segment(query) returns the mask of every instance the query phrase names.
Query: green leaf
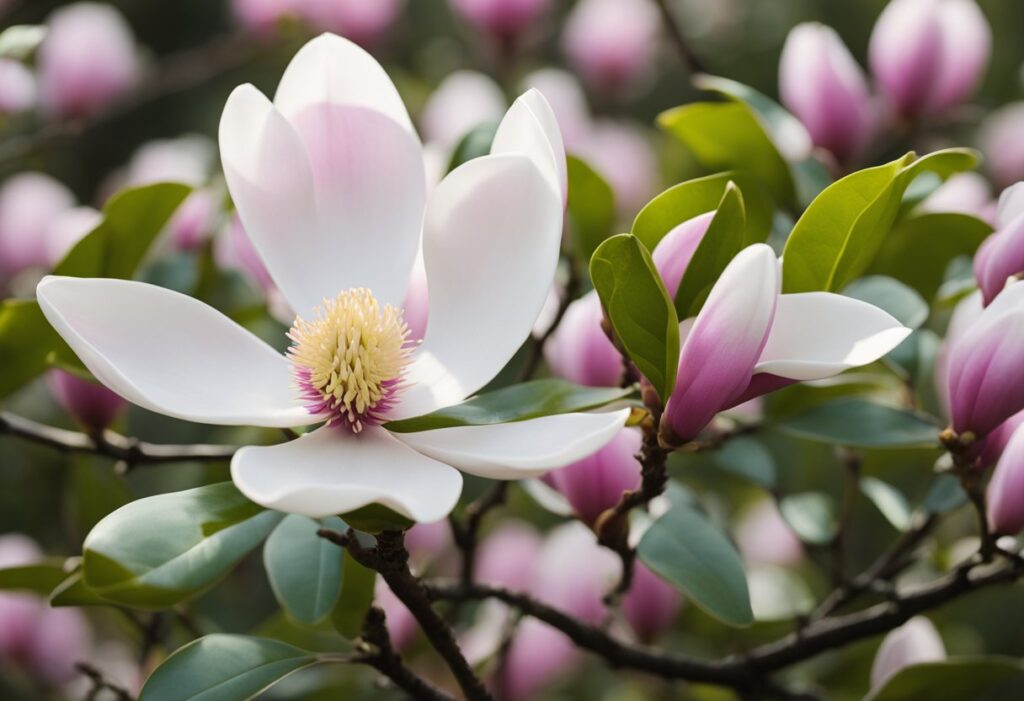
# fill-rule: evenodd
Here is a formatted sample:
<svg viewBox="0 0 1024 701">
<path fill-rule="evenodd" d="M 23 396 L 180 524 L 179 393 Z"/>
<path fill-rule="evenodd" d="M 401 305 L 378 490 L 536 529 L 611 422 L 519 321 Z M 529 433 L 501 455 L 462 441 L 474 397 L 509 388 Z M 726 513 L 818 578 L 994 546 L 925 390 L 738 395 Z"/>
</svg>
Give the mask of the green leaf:
<svg viewBox="0 0 1024 701">
<path fill-rule="evenodd" d="M 35 300 L 22 300 L 8 299 L 0 303 L 0 366 L 3 370 L 0 374 L 0 398 L 6 397 L 45 371 L 50 365 L 49 353 L 63 342 L 47 321 Z"/>
<path fill-rule="evenodd" d="M 775 565 L 761 564 L 751 568 L 748 574 L 748 582 L 750 589 L 752 607 L 756 621 L 776 621 L 791 620 L 795 617 L 808 614 L 814 608 L 815 598 L 805 580 L 797 573 L 792 570 Z"/>
<path fill-rule="evenodd" d="M 758 441 L 752 438 L 740 436 L 729 440 L 718 450 L 713 455 L 714 463 L 721 468 L 761 486 L 767 489 L 773 489 L 777 482 L 777 474 L 774 461 L 768 450 Z"/>
<path fill-rule="evenodd" d="M 268 535 L 283 516 L 251 503 L 229 482 L 137 500 L 119 509 L 102 520 L 90 533 L 84 543 L 83 571 L 85 583 L 101 597 L 123 604 L 143 608 L 166 608 L 196 595 L 211 586 Z"/>
<path fill-rule="evenodd" d="M 454 149 L 448 165 L 448 172 L 473 159 L 489 154 L 498 126 L 498 122 L 486 122 L 478 125 L 465 134 Z"/>
<path fill-rule="evenodd" d="M 632 393 L 632 389 L 583 387 L 558 379 L 542 379 L 523 383 L 478 395 L 464 402 L 422 416 L 386 423 L 386 428 L 392 432 L 405 433 L 460 426 L 499 424 L 558 414 L 590 410 L 627 398 Z"/>
<path fill-rule="evenodd" d="M 57 585 L 49 595 L 49 602 L 52 607 L 85 606 L 110 606 L 112 602 L 105 600 L 92 590 L 84 583 L 81 570 L 77 570 Z"/>
<path fill-rule="evenodd" d="M 141 692 L 139 701 L 247 701 L 287 676 L 318 661 L 317 655 L 276 640 L 236 635 L 216 634 L 203 637 L 180 648 L 163 662 L 148 678 Z"/>
<path fill-rule="evenodd" d="M 373 601 L 376 581 L 376 572 L 364 567 L 353 559 L 349 553 L 345 550 L 343 568 L 344 574 L 339 598 L 331 614 L 331 621 L 337 631 L 346 638 L 352 639 L 361 635 L 363 620 Z"/>
<path fill-rule="evenodd" d="M 73 456 L 70 461 L 70 473 L 65 496 L 71 521 L 79 538 L 83 538 L 104 517 L 131 501 L 132 495 L 123 477 L 112 469 L 109 461 L 95 456 Z"/>
<path fill-rule="evenodd" d="M 841 294 L 867 302 L 884 310 L 905 326 L 917 329 L 928 318 L 929 310 L 927 302 L 913 289 L 890 277 L 875 275 L 858 279 L 845 288 Z"/>
<path fill-rule="evenodd" d="M 777 425 L 784 432 L 814 441 L 864 448 L 899 448 L 938 447 L 938 433 L 940 429 L 933 419 L 923 414 L 857 399 L 844 399 L 818 406 L 792 417 L 781 420 Z"/>
<path fill-rule="evenodd" d="M 289 616 L 300 623 L 313 625 L 326 617 L 334 607 L 339 595 L 342 572 L 342 549 L 316 534 L 320 527 L 344 530 L 348 527 L 337 517 L 324 519 L 322 523 L 297 515 L 288 515 L 278 525 L 266 540 L 263 552 L 265 568 L 276 599 Z"/>
<path fill-rule="evenodd" d="M 954 510 L 967 503 L 968 498 L 959 481 L 955 476 L 948 474 L 940 474 L 934 480 L 922 503 L 922 509 L 931 514 L 943 514 Z"/>
<path fill-rule="evenodd" d="M 784 496 L 779 502 L 779 512 L 796 535 L 804 542 L 821 545 L 829 543 L 835 537 L 836 525 L 835 504 L 829 495 L 817 492 L 806 492 Z"/>
<path fill-rule="evenodd" d="M 31 57 L 46 36 L 47 28 L 43 25 L 13 25 L 0 32 L 0 57 L 19 61 L 23 61 Z"/>
<path fill-rule="evenodd" d="M 674 301 L 678 319 L 685 319 L 697 315 L 715 282 L 735 255 L 744 248 L 745 216 L 744 202 L 740 190 L 730 181 L 725 190 L 716 212 L 687 267 L 678 287 Z"/>
<path fill-rule="evenodd" d="M 178 183 L 161 183 L 119 191 L 103 208 L 103 221 L 73 247 L 55 269 L 53 274 L 80 277 L 130 278 L 157 236 L 191 190 L 189 186 Z"/>
<path fill-rule="evenodd" d="M 992 233 L 992 227 L 987 223 L 973 216 L 957 213 L 930 213 L 902 220 L 888 233 L 869 271 L 895 278 L 915 289 L 925 300 L 933 300 L 943 282 L 947 268 L 954 259 L 963 256 L 972 256 L 985 238 Z"/>
<path fill-rule="evenodd" d="M 919 159 L 912 153 L 887 164 L 856 172 L 830 185 L 810 205 L 797 222 L 787 242 L 783 258 L 783 292 L 799 292 L 820 290 L 833 291 L 841 289 L 865 271 L 873 261 L 894 223 L 904 191 L 919 174 L 931 171 L 943 177 L 974 166 L 978 159 L 973 152 L 961 149 L 950 149 L 930 154 Z"/>
<path fill-rule="evenodd" d="M 606 180 L 582 159 L 569 155 L 567 159 L 568 185 L 568 207 L 571 237 L 574 249 L 579 260 L 586 264 L 602 241 L 611 235 L 615 221 L 615 198 L 613 190 Z"/>
<path fill-rule="evenodd" d="M 860 491 L 872 502 L 891 525 L 900 531 L 905 531 L 910 525 L 912 518 L 912 513 L 909 505 L 904 495 L 891 485 L 871 476 L 860 479 Z"/>
<path fill-rule="evenodd" d="M 753 617 L 746 577 L 741 559 L 730 540 L 699 511 L 680 502 L 654 522 L 641 538 L 637 551 L 639 558 L 655 573 L 684 592 L 695 603 L 709 614 L 730 625 L 743 626 L 753 623 Z"/>
<path fill-rule="evenodd" d="M 648 379 L 663 401 L 667 400 L 674 386 L 679 352 L 679 322 L 672 302 L 652 262 L 650 254 L 637 237 L 627 234 L 620 234 L 605 241 L 594 254 L 590 267 L 591 277 L 617 340 L 640 372 Z"/>
<path fill-rule="evenodd" d="M 744 239 L 745 244 L 763 242 L 771 230 L 775 206 L 763 185 L 747 173 L 740 171 L 728 171 L 682 182 L 662 192 L 641 209 L 632 223 L 631 233 L 639 238 L 649 250 L 653 251 L 662 238 L 681 223 L 717 208 L 730 182 L 736 183 L 742 193 L 746 216 Z"/>
<path fill-rule="evenodd" d="M 940 662 L 930 662 L 908 666 L 895 673 L 885 682 L 866 696 L 864 701 L 962 701 L 966 699 L 983 699 L 985 695 L 1014 682 L 1018 684 L 1024 682 L 1024 668 L 1018 658 L 996 656 L 952 657 Z M 1008 695 L 1000 698 L 1020 698 L 1014 695 Z"/>
<path fill-rule="evenodd" d="M 49 560 L 48 561 L 19 566 L 0 569 L 0 590 L 24 590 L 43 595 L 47 595 L 68 576 L 62 560 Z"/>
<path fill-rule="evenodd" d="M 700 163 L 712 171 L 740 169 L 748 172 L 760 180 L 778 203 L 793 203 L 795 199 L 794 186 L 789 168 L 751 108 L 740 102 L 715 103 L 701 102 L 674 108 L 659 115 L 658 124 L 680 140 Z"/>
</svg>

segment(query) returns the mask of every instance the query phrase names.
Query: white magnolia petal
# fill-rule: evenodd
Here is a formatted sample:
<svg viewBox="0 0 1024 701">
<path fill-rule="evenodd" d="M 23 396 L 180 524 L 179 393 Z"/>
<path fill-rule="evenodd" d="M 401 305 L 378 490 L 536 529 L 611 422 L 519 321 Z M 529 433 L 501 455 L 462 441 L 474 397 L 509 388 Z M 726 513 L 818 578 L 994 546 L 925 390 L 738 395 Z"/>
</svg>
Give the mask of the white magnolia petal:
<svg viewBox="0 0 1024 701">
<path fill-rule="evenodd" d="M 336 296 L 338 279 L 332 260 L 322 254 L 323 238 L 318 228 L 315 195 L 312 173 L 303 143 L 294 129 L 266 97 L 251 85 L 242 85 L 234 90 L 228 100 L 221 118 L 219 133 L 221 156 L 226 180 L 241 222 L 276 284 L 293 308 L 306 313 L 328 296 Z"/>
<path fill-rule="evenodd" d="M 281 78 L 274 100 L 275 105 L 289 120 L 310 105 L 327 104 L 360 106 L 381 112 L 405 128 L 416 138 L 416 133 L 405 106 L 396 88 L 384 69 L 370 54 L 353 42 L 337 35 L 325 33 L 306 43 L 292 59 Z"/>
<path fill-rule="evenodd" d="M 503 424 L 452 427 L 413 433 L 394 434 L 397 438 L 426 455 L 453 465 L 466 472 L 493 479 L 522 479 L 537 476 L 572 463 L 590 455 L 608 443 L 624 425 L 631 410 L 624 409 L 606 413 L 569 413 Z"/>
<path fill-rule="evenodd" d="M 517 153 L 529 156 L 560 195 L 563 201 L 567 198 L 567 171 L 565 150 L 557 120 L 546 98 L 536 89 L 530 89 L 516 100 L 502 119 L 493 139 L 491 149 L 491 154 Z"/>
<path fill-rule="evenodd" d="M 172 417 L 212 424 L 288 427 L 309 424 L 314 420 L 299 402 L 289 363 L 283 356 L 218 311 L 193 298 L 157 286 L 126 280 L 47 277 L 36 288 L 40 306 L 53 326 L 100 382 L 137 405 Z"/>
<path fill-rule="evenodd" d="M 901 343 L 912 332 L 886 312 L 871 304 L 845 296 L 824 292 L 780 295 L 773 324 L 767 342 L 755 369 L 755 373 L 767 373 L 800 381 L 823 379 L 852 368 L 876 361 Z"/>
<path fill-rule="evenodd" d="M 356 436 L 335 428 L 324 427 L 290 442 L 268 447 L 252 446 L 243 448 L 234 455 L 231 465 L 232 478 L 238 489 L 250 499 L 268 508 L 317 518 L 349 512 L 372 503 L 380 504 L 418 522 L 433 522 L 445 517 L 455 505 L 461 492 L 462 478 L 458 471 L 408 447 L 380 427 L 369 426 Z"/>
<path fill-rule="evenodd" d="M 434 190 L 425 215 L 423 249 L 429 294 L 429 312 L 426 334 L 406 377 L 410 385 L 393 414 L 394 419 L 413 416 L 460 401 L 482 387 L 502 369 L 529 335 L 550 288 L 558 258 L 562 224 L 562 205 L 532 161 L 518 154 L 475 158 L 450 173 Z"/>
</svg>

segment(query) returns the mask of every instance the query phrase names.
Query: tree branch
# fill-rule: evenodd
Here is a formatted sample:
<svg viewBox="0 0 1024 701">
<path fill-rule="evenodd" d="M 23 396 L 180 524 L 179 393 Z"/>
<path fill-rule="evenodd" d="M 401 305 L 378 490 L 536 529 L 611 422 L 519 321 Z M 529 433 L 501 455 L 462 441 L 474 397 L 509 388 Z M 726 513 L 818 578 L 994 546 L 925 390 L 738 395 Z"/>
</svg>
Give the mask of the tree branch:
<svg viewBox="0 0 1024 701">
<path fill-rule="evenodd" d="M 448 517 L 453 539 L 462 554 L 460 570 L 461 581 L 469 584 L 473 578 L 480 527 L 485 516 L 493 509 L 504 504 L 507 498 L 509 482 L 505 481 L 497 481 L 491 489 L 466 507 L 464 518 L 461 522 L 452 516 Z"/>
<path fill-rule="evenodd" d="M 669 5 L 668 0 L 655 0 L 662 17 L 663 24 L 678 54 L 690 72 L 695 74 L 706 72 L 703 63 L 693 51 L 688 40 L 682 31 L 673 10 Z"/>
</svg>

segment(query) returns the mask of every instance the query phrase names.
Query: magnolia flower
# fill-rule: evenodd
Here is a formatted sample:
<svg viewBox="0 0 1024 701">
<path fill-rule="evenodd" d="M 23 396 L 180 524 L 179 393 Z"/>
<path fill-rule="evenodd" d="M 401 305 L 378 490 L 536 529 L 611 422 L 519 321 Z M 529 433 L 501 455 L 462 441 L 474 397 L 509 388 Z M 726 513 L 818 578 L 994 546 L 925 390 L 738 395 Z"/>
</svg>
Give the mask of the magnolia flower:
<svg viewBox="0 0 1024 701">
<path fill-rule="evenodd" d="M 965 172 L 952 175 L 930 194 L 919 206 L 919 212 L 944 213 L 948 212 L 968 214 L 988 222 L 992 221 L 995 207 L 992 196 L 991 187 L 985 177 L 975 172 Z"/>
<path fill-rule="evenodd" d="M 506 110 L 506 98 L 496 83 L 488 76 L 477 71 L 461 70 L 452 73 L 439 84 L 426 103 L 419 120 L 421 131 L 426 141 L 440 144 L 447 150 L 453 148 L 472 129 L 484 123 L 499 121 Z"/>
<path fill-rule="evenodd" d="M 106 428 L 114 421 L 125 404 L 122 398 L 105 387 L 81 378 L 64 370 L 56 369 L 48 374 L 47 379 L 51 392 L 58 403 L 70 416 L 92 432 L 99 432 Z"/>
<path fill-rule="evenodd" d="M 657 52 L 661 21 L 657 8 L 650 0 L 583 0 L 576 4 L 567 20 L 562 40 L 562 46 L 570 62 L 583 77 L 596 88 L 607 94 L 618 95 L 651 72 Z"/>
<path fill-rule="evenodd" d="M 477 29 L 488 33 L 505 42 L 513 42 L 543 16 L 551 5 L 551 0 L 448 0 L 452 10 L 468 23 Z"/>
<path fill-rule="evenodd" d="M 26 111 L 35 105 L 37 91 L 35 78 L 25 65 L 12 59 L 0 58 L 0 115 L 10 115 Z"/>
<path fill-rule="evenodd" d="M 335 32 L 363 45 L 373 43 L 382 37 L 398 18 L 402 10 L 403 0 L 326 0 L 293 0 L 296 8 L 301 17 L 315 30 Z"/>
<path fill-rule="evenodd" d="M 1020 180 L 1024 180 L 1024 101 L 1017 101 L 1001 107 L 988 115 L 982 124 L 978 139 L 980 147 L 985 157 L 985 165 L 997 184 L 1005 186 Z"/>
<path fill-rule="evenodd" d="M 302 48 L 285 71 L 273 103 L 250 84 L 232 92 L 221 119 L 220 148 L 227 182 L 243 224 L 278 288 L 298 315 L 289 333 L 292 346 L 284 356 L 215 310 L 198 301 L 166 289 L 132 281 L 49 277 L 40 282 L 37 294 L 44 314 L 99 380 L 135 404 L 173 417 L 214 424 L 286 427 L 325 424 L 296 440 L 275 446 L 241 448 L 232 459 L 232 480 L 247 497 L 269 508 L 320 518 L 378 503 L 416 521 L 438 521 L 452 509 L 462 489 L 459 469 L 493 479 L 517 479 L 541 474 L 592 453 L 614 437 L 629 412 L 557 415 L 505 424 L 453 427 L 413 433 L 391 433 L 386 422 L 421 415 L 462 401 L 492 379 L 526 340 L 553 278 L 561 239 L 565 162 L 555 120 L 543 98 L 533 91 L 521 96 L 503 118 L 489 155 L 471 160 L 448 175 L 426 200 L 422 148 L 397 91 L 379 64 L 357 44 L 326 34 Z M 424 263 L 430 291 L 429 323 L 422 344 L 411 343 L 401 308 L 422 229 Z"/>
<path fill-rule="evenodd" d="M 921 663 L 945 660 L 946 654 L 942 640 L 934 626 L 928 619 L 918 615 L 891 632 L 884 638 L 876 654 L 871 671 L 871 688 L 878 688 L 893 675 L 905 667 Z"/>
<path fill-rule="evenodd" d="M 638 560 L 634 565 L 633 577 L 630 588 L 622 599 L 621 606 L 623 615 L 641 642 L 651 643 L 663 633 L 671 628 L 683 602 L 682 596 L 678 589 L 664 581 Z"/>
<path fill-rule="evenodd" d="M 997 212 L 997 230 L 982 243 L 974 257 L 974 271 L 985 305 L 989 305 L 1004 288 L 1011 277 L 1024 275 L 1024 181 L 1009 188 L 1001 195 Z"/>
<path fill-rule="evenodd" d="M 744 511 L 740 517 L 736 527 L 736 541 L 745 562 L 754 565 L 795 565 L 802 560 L 804 553 L 802 543 L 781 515 L 772 499 L 761 499 Z"/>
<path fill-rule="evenodd" d="M 46 267 L 52 256 L 48 255 L 49 229 L 59 216 L 74 206 L 74 196 L 66 187 L 51 177 L 41 173 L 29 172 L 13 176 L 3 183 L 0 193 L 0 275 L 12 276 L 28 267 Z"/>
<path fill-rule="evenodd" d="M 1018 425 L 1005 445 L 987 489 L 987 509 L 990 526 L 994 533 L 1014 535 L 1024 529 L 1024 429 L 1019 428 L 1019 421 Z"/>
<path fill-rule="evenodd" d="M 676 384 L 666 406 L 662 430 L 669 441 L 675 444 L 694 438 L 718 412 L 794 382 L 823 379 L 877 360 L 902 342 L 911 331 L 881 309 L 861 301 L 824 291 L 781 295 L 781 267 L 772 250 L 766 244 L 755 244 L 741 251 L 726 267 L 697 317 L 679 324 L 682 342 Z"/>
</svg>

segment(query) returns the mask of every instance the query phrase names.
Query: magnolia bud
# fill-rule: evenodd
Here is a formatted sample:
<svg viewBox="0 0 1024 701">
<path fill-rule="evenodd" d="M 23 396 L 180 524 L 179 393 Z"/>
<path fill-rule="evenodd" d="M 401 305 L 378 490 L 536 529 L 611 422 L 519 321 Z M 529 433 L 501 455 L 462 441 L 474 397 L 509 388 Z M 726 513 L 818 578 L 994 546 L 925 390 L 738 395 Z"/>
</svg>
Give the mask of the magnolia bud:
<svg viewBox="0 0 1024 701">
<path fill-rule="evenodd" d="M 507 108 L 505 97 L 498 85 L 488 76 L 479 72 L 463 70 L 452 73 L 438 86 L 425 105 L 420 119 L 421 131 L 425 141 L 442 143 L 448 149 L 454 147 L 473 127 L 490 122 L 499 123 Z"/>
<path fill-rule="evenodd" d="M 665 286 L 670 298 L 674 298 L 688 266 L 717 211 L 711 211 L 692 218 L 676 226 L 660 240 L 652 254 L 652 260 Z"/>
<path fill-rule="evenodd" d="M 103 220 L 103 214 L 92 207 L 82 206 L 68 209 L 57 215 L 49 225 L 46 232 L 46 250 L 47 266 L 53 268 L 63 259 L 80 240 L 98 226 Z"/>
<path fill-rule="evenodd" d="M 932 623 L 926 618 L 919 616 L 911 619 L 900 627 L 890 632 L 883 640 L 876 654 L 871 672 L 871 685 L 874 689 L 880 686 L 899 670 L 911 665 L 944 660 L 946 655 L 942 640 Z"/>
<path fill-rule="evenodd" d="M 479 30 L 490 34 L 506 42 L 513 42 L 525 31 L 545 14 L 551 4 L 551 0 L 449 0 L 452 10 L 465 21 Z"/>
<path fill-rule="evenodd" d="M 45 266 L 50 262 L 47 253 L 47 232 L 50 226 L 60 214 L 74 206 L 74 197 L 70 191 L 51 177 L 40 173 L 24 173 L 9 178 L 0 189 L 0 274 L 11 276 L 28 267 Z"/>
<path fill-rule="evenodd" d="M 283 18 L 294 14 L 299 0 L 232 0 L 231 5 L 232 13 L 241 25 L 250 32 L 266 37 L 274 33 Z"/>
<path fill-rule="evenodd" d="M 656 56 L 660 26 L 660 15 L 651 0 L 581 0 L 575 7 L 567 20 L 562 40 L 563 48 L 570 62 L 584 79 L 601 91 L 610 95 L 620 95 L 651 70 Z"/>
<path fill-rule="evenodd" d="M 1024 180 L 1024 101 L 1019 101 L 1004 106 L 988 115 L 981 127 L 979 138 L 979 145 L 985 157 L 985 165 L 997 184 L 1005 186 L 1020 180 Z"/>
<path fill-rule="evenodd" d="M 672 626 L 682 604 L 682 596 L 675 587 L 667 583 L 640 562 L 635 562 L 632 583 L 628 592 L 623 598 L 621 604 L 623 615 L 641 641 L 649 644 Z"/>
<path fill-rule="evenodd" d="M 395 22 L 401 12 L 402 0 L 292 0 L 299 15 L 315 30 L 338 33 L 360 44 L 370 44 L 380 39 Z"/>
<path fill-rule="evenodd" d="M 879 17 L 870 39 L 869 58 L 872 71 L 883 94 L 900 115 L 907 118 L 938 115 L 969 97 L 977 86 L 987 65 L 991 51 L 991 29 L 974 0 L 892 0 Z"/>
<path fill-rule="evenodd" d="M 592 291 L 569 304 L 559 326 L 545 345 L 545 357 L 554 375 L 576 383 L 589 386 L 619 386 L 623 379 L 625 369 L 622 357 L 608 338 L 601 326 L 603 314 L 600 302 L 596 292 Z"/>
<path fill-rule="evenodd" d="M 108 427 L 115 420 L 126 401 L 105 387 L 83 379 L 71 373 L 58 369 L 50 372 L 47 377 L 49 386 L 53 395 L 62 408 L 75 420 L 91 431 L 98 432 Z"/>
<path fill-rule="evenodd" d="M 199 189 L 191 192 L 177 209 L 167 225 L 167 231 L 171 242 L 176 249 L 185 251 L 198 249 L 207 241 L 214 229 L 219 216 L 220 196 L 210 189 Z"/>
<path fill-rule="evenodd" d="M 920 212 L 939 213 L 959 213 L 971 215 L 993 224 L 995 217 L 995 208 L 990 185 L 982 175 L 974 172 L 956 173 L 950 177 L 931 193 L 919 206 Z"/>
<path fill-rule="evenodd" d="M 641 449 L 642 437 L 638 429 L 624 428 L 606 446 L 582 460 L 547 474 L 543 480 L 562 494 L 571 506 L 575 514 L 585 523 L 593 527 L 601 513 L 617 504 L 625 491 L 637 488 L 639 484 L 641 467 L 637 457 Z"/>
<path fill-rule="evenodd" d="M 542 545 L 541 538 L 536 529 L 526 522 L 511 519 L 505 521 L 484 539 L 477 555 L 474 576 L 478 581 L 517 590 L 528 589 Z"/>
<path fill-rule="evenodd" d="M 737 544 L 743 556 L 744 561 L 750 564 L 793 565 L 799 562 L 803 557 L 803 545 L 783 518 L 772 500 L 763 499 L 744 511 L 739 520 L 736 531 Z"/>
<path fill-rule="evenodd" d="M 35 105 L 37 92 L 35 79 L 27 67 L 20 62 L 9 59 L 0 59 L 0 115 L 11 115 L 26 111 Z"/>
<path fill-rule="evenodd" d="M 860 154 L 868 141 L 872 126 L 868 86 L 862 70 L 834 30 L 820 23 L 803 23 L 791 30 L 784 45 L 779 68 L 780 91 L 783 102 L 804 124 L 816 145 L 829 150 L 841 163 L 848 163 Z"/>
<path fill-rule="evenodd" d="M 1024 529 L 1024 429 L 1017 426 L 1006 444 L 997 464 L 987 490 L 987 510 L 991 530 L 997 534 L 1015 535 Z"/>
<path fill-rule="evenodd" d="M 999 221 L 997 230 L 982 243 L 974 258 L 974 271 L 985 305 L 989 305 L 1005 287 L 1009 278 L 1024 274 L 1024 211 L 1007 222 Z"/>
<path fill-rule="evenodd" d="M 137 84 L 142 72 L 131 29 L 121 15 L 110 5 L 85 2 L 61 7 L 50 16 L 46 35 L 38 51 L 40 101 L 44 109 L 55 116 L 64 118 L 89 116 L 105 109 Z"/>
<path fill-rule="evenodd" d="M 649 200 L 656 190 L 658 173 L 657 160 L 645 132 L 641 129 L 626 123 L 606 119 L 595 122 L 589 131 L 586 138 L 577 150 L 578 154 L 588 161 L 610 184 L 615 195 L 616 204 L 620 211 L 633 214 Z"/>
<path fill-rule="evenodd" d="M 274 289 L 274 284 L 258 253 L 253 245 L 236 213 L 214 240 L 214 258 L 219 268 L 236 270 L 252 281 L 265 294 Z"/>
</svg>

